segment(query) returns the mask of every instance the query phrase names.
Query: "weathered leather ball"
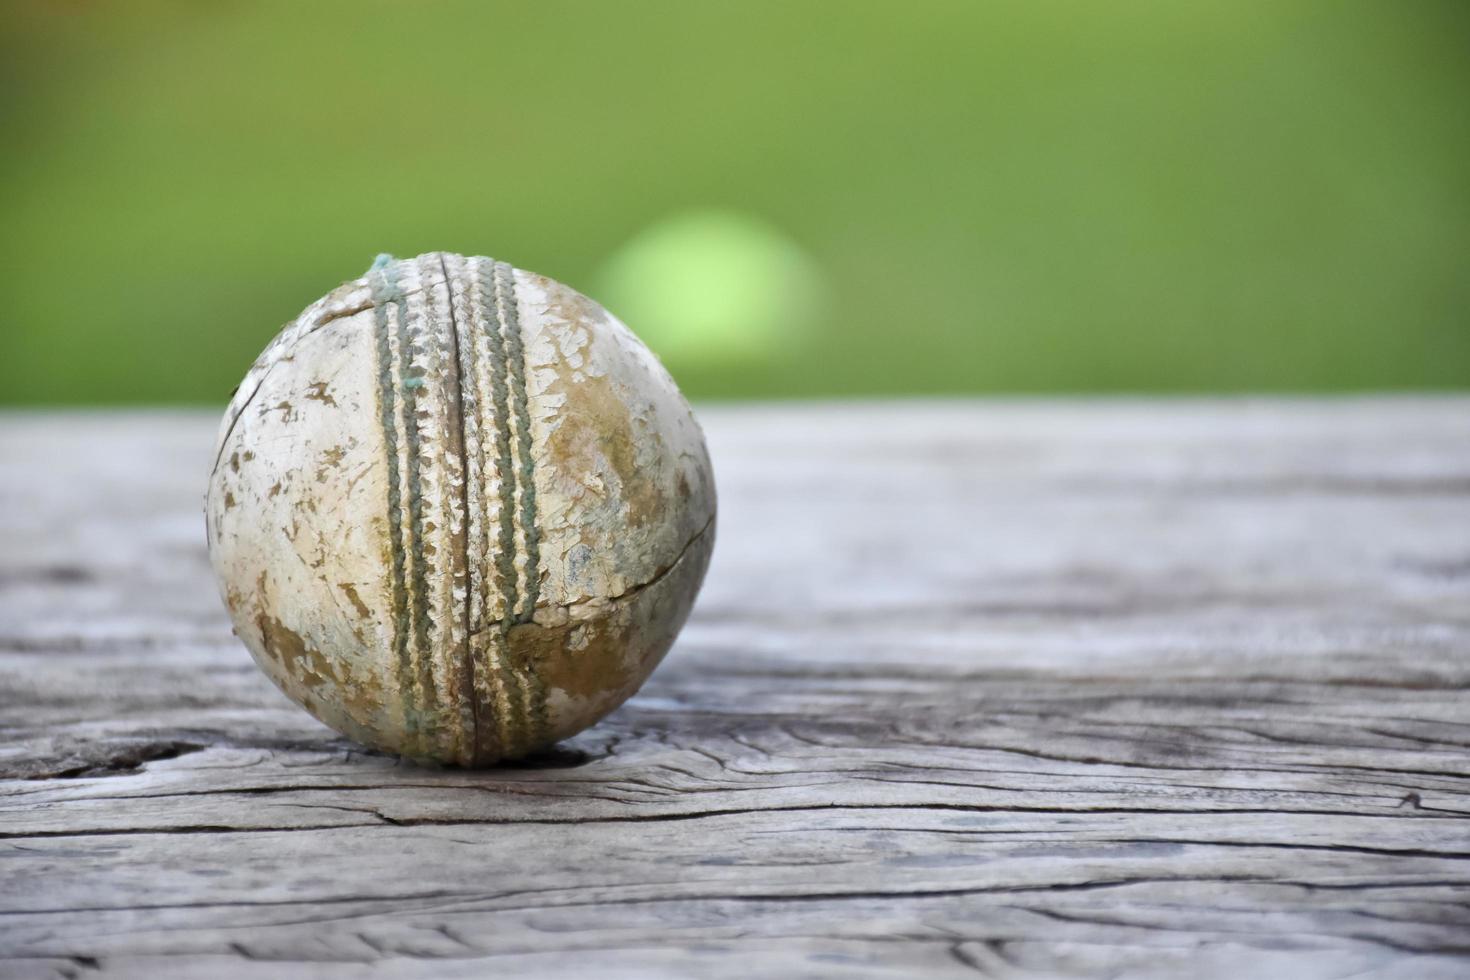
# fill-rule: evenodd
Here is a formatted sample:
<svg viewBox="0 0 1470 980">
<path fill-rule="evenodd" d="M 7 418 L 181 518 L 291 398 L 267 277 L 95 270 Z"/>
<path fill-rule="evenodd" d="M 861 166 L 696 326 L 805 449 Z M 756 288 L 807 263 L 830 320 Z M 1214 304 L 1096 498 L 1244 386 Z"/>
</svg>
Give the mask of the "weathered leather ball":
<svg viewBox="0 0 1470 980">
<path fill-rule="evenodd" d="M 684 622 L 704 576 L 714 540 L 715 488 L 702 433 L 670 376 L 633 334 L 600 306 L 562 284 L 488 258 L 432 253 L 408 260 L 379 259 L 367 274 L 330 292 L 282 330 L 246 375 L 223 420 L 205 502 L 210 557 L 237 633 L 275 684 L 323 722 L 361 743 L 409 757 L 472 766 L 517 757 L 583 730 L 631 696 L 663 657 Z"/>
</svg>

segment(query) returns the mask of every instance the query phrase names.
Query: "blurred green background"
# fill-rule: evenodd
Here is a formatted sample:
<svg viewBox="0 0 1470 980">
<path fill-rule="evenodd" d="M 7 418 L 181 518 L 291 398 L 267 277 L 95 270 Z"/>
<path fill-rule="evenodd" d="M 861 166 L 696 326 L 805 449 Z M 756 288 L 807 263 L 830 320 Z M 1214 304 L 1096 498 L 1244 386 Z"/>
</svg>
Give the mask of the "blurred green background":
<svg viewBox="0 0 1470 980">
<path fill-rule="evenodd" d="M 1460 0 L 1154 2 L 876 3 L 92 2 L 8 2 L 0 34 L 0 256 L 6 276 L 0 338 L 0 403 L 221 403 L 280 324 L 384 250 L 403 256 L 436 249 L 493 255 L 563 280 L 602 300 L 656 348 L 693 398 L 973 392 L 1238 391 L 1457 388 L 1470 384 L 1470 4 Z"/>
</svg>

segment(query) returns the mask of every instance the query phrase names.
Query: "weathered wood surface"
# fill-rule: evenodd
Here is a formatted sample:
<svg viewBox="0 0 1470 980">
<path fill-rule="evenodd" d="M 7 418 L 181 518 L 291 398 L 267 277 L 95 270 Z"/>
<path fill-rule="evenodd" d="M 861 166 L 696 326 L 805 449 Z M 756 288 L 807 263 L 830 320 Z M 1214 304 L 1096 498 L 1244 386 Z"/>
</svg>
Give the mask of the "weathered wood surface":
<svg viewBox="0 0 1470 980">
<path fill-rule="evenodd" d="M 703 412 L 721 489 L 720 541 L 705 592 L 675 650 L 639 696 L 599 726 L 536 762 L 484 772 L 432 771 L 354 749 L 277 694 L 231 635 L 205 561 L 200 500 L 215 418 L 188 414 L 0 415 L 0 867 L 0 975 L 252 977 L 707 976 L 1126 976 L 1455 977 L 1470 975 L 1470 399 L 1440 398 L 1316 402 L 974 403 L 713 409 Z"/>
</svg>

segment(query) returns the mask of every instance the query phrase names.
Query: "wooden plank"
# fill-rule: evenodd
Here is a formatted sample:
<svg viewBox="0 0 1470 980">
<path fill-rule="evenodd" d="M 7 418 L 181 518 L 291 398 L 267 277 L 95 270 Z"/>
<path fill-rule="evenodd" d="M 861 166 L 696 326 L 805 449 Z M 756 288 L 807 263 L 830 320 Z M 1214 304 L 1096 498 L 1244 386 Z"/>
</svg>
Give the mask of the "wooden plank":
<svg viewBox="0 0 1470 980">
<path fill-rule="evenodd" d="M 1128 976 L 1459 977 L 1470 965 L 1470 398 L 1313 401 L 963 402 L 721 408 L 703 411 L 721 491 L 720 538 L 706 591 L 675 651 L 638 697 L 602 724 L 535 761 L 483 772 L 427 769 L 360 751 L 279 696 L 231 636 L 203 555 L 199 499 L 215 419 L 188 413 L 0 415 L 0 976 L 555 976 L 593 970 L 600 976 Z"/>
</svg>

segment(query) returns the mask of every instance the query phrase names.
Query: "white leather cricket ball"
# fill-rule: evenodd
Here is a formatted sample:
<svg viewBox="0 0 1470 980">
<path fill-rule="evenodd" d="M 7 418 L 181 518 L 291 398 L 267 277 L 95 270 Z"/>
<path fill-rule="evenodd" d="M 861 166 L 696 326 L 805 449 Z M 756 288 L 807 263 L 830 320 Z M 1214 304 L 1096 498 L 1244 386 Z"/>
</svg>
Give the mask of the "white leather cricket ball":
<svg viewBox="0 0 1470 980">
<path fill-rule="evenodd" d="M 687 616 L 706 570 L 714 539 L 716 492 L 702 433 L 670 376 L 636 337 L 600 306 L 560 283 L 488 258 L 432 253 L 406 260 L 379 259 L 368 273 L 333 290 L 285 327 L 248 372 L 223 419 L 206 499 L 209 552 L 235 631 L 277 686 L 326 724 L 367 745 L 411 757 L 474 767 L 524 755 L 592 725 L 636 691 L 667 651 Z"/>
</svg>

